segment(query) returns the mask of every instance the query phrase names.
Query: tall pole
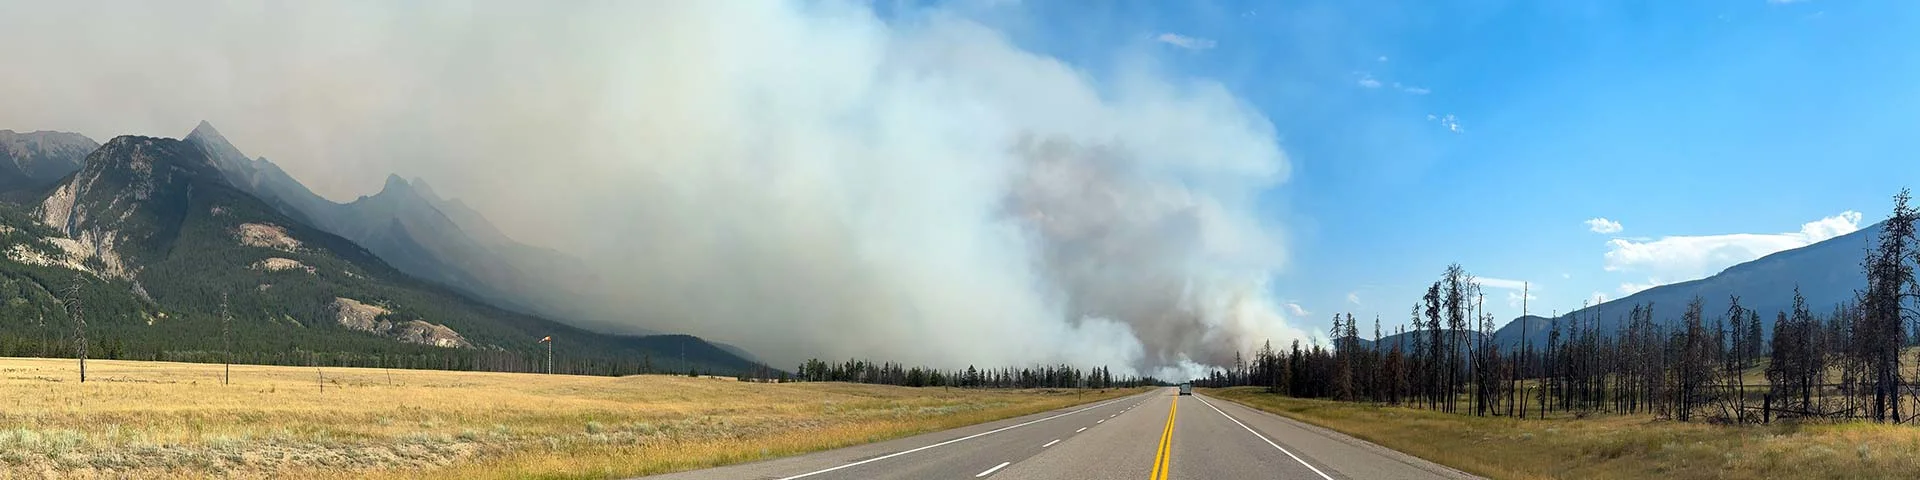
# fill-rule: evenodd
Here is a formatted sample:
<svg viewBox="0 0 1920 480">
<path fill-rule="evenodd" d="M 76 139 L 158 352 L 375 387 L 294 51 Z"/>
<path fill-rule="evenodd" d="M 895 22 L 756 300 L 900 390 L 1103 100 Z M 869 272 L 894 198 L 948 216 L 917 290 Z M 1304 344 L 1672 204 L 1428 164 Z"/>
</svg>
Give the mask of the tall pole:
<svg viewBox="0 0 1920 480">
<path fill-rule="evenodd" d="M 1513 378 L 1514 383 L 1512 395 L 1515 399 L 1514 403 L 1518 404 L 1520 418 L 1525 419 L 1525 395 L 1521 394 L 1518 380 L 1522 374 L 1521 370 L 1523 369 L 1526 361 L 1526 347 L 1527 339 L 1530 333 L 1527 327 L 1528 323 L 1528 297 L 1530 293 L 1530 283 L 1523 283 L 1523 294 L 1522 298 L 1523 308 L 1521 338 L 1516 347 Z"/>
<path fill-rule="evenodd" d="M 1478 346 L 1478 357 L 1475 362 L 1480 364 L 1480 368 L 1489 368 L 1493 367 L 1484 360 L 1492 358 L 1487 352 L 1488 340 L 1484 332 L 1486 314 L 1484 312 L 1484 293 L 1479 293 L 1475 309 L 1476 313 L 1471 327 L 1475 332 L 1475 342 Z M 1497 397 L 1491 399 L 1485 398 L 1489 392 L 1490 383 L 1485 379 L 1492 379 L 1496 373 L 1489 371 L 1483 372 L 1476 369 L 1476 397 L 1481 416 L 1494 414 L 1494 406 L 1490 401 L 1497 401 Z"/>
<path fill-rule="evenodd" d="M 546 345 L 546 374 L 551 375 L 553 372 L 552 365 L 553 336 L 549 335 L 542 338 L 536 343 L 541 343 Z"/>
<path fill-rule="evenodd" d="M 231 320 L 227 292 L 221 292 L 221 319 L 224 360 L 223 385 L 230 384 L 231 364 L 231 341 L 230 326 Z"/>
<path fill-rule="evenodd" d="M 69 304 L 68 309 L 76 329 L 79 373 L 79 382 L 84 383 L 86 379 L 86 360 L 88 343 L 86 337 L 83 307 L 83 303 L 80 298 L 81 284 L 84 280 L 79 274 L 75 274 L 73 283 L 68 288 Z"/>
</svg>

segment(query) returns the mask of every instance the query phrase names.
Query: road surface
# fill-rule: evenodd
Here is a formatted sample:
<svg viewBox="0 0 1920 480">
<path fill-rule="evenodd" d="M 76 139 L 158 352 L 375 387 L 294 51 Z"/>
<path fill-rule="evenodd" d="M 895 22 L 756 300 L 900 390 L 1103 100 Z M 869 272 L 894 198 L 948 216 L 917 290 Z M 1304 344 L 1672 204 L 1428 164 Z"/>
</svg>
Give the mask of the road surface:
<svg viewBox="0 0 1920 480">
<path fill-rule="evenodd" d="M 1203 395 L 1179 396 L 1173 387 L 1121 399 L 879 443 L 745 464 L 649 477 L 662 480 L 696 480 L 971 479 L 1126 480 L 1207 479 L 1397 480 L 1474 478 L 1470 475 L 1331 431 Z"/>
</svg>

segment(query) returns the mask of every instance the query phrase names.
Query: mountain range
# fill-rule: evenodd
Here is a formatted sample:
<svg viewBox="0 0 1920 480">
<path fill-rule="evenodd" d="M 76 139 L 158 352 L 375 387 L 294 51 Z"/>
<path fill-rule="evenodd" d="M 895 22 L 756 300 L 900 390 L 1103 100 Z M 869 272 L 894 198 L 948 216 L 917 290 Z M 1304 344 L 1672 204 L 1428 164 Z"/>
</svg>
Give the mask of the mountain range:
<svg viewBox="0 0 1920 480">
<path fill-rule="evenodd" d="M 617 323 L 598 318 L 607 314 L 576 306 L 599 304 L 577 296 L 577 292 L 591 291 L 598 277 L 579 260 L 553 250 L 523 244 L 506 236 L 491 222 L 459 200 L 440 198 L 425 181 L 390 175 L 380 192 L 342 204 L 322 198 L 265 157 L 250 159 L 207 122 L 202 122 L 183 139 L 205 152 L 232 185 L 267 202 L 275 210 L 363 246 L 402 272 L 456 289 L 503 308 L 602 325 Z M 629 326 L 627 333 L 652 333 Z"/>
<path fill-rule="evenodd" d="M 319 196 L 266 158 L 249 158 L 204 121 L 181 140 L 123 135 L 103 145 L 76 133 L 0 131 L 0 241 L 6 254 L 0 269 L 0 355 L 46 349 L 66 333 L 59 325 L 72 286 L 87 305 L 89 327 L 127 352 L 155 357 L 210 351 L 222 293 L 236 321 L 237 350 L 257 353 L 293 351 L 447 356 L 469 362 L 533 355 L 532 339 L 554 334 L 602 365 L 651 363 L 661 370 L 695 368 L 731 373 L 754 367 L 751 353 L 686 335 L 628 336 L 580 329 L 599 313 L 572 307 L 599 282 L 583 262 L 559 252 L 517 242 L 460 200 L 440 197 L 424 180 L 390 176 L 380 192 L 340 204 Z M 1695 296 L 1702 297 L 1710 321 L 1725 314 L 1732 294 L 1761 314 L 1769 335 L 1774 312 L 1789 309 L 1796 287 L 1819 314 L 1847 301 L 1866 283 L 1860 261 L 1882 227 L 1876 224 L 1851 233 L 1735 265 L 1707 278 L 1654 287 L 1558 316 L 1517 318 L 1495 332 L 1491 341 L 1508 349 L 1527 341 L 1543 346 L 1552 330 L 1578 322 L 1608 334 L 1619 331 L 1633 305 L 1653 305 L 1655 323 L 1676 326 L 1681 309 Z"/>
<path fill-rule="evenodd" d="M 96 142 L 77 133 L 42 131 L 19 133 L 9 130 L 0 130 L 0 197 L 17 201 L 27 201 L 44 192 L 40 191 L 80 168 L 80 161 L 100 145 Z"/>
<path fill-rule="evenodd" d="M 553 320 L 544 310 L 562 297 L 527 284 L 585 269 L 563 254 L 514 242 L 464 204 L 437 196 L 422 182 L 391 179 L 381 192 L 342 205 L 319 197 L 265 158 L 249 160 L 204 122 L 182 140 L 122 135 L 102 145 L 73 133 L 0 131 L 0 183 L 11 204 L 0 205 L 0 326 L 0 355 L 55 353 L 71 333 L 69 299 L 81 300 L 90 347 L 129 358 L 195 360 L 224 347 L 221 331 L 230 327 L 233 349 L 256 362 L 364 364 L 393 355 L 444 368 L 532 369 L 542 351 L 536 339 L 554 337 L 567 369 L 584 373 L 630 373 L 636 370 L 742 372 L 756 367 L 745 352 L 687 335 L 632 336 L 600 333 Z M 221 326 L 222 313 L 232 318 L 231 327 Z"/>
<path fill-rule="evenodd" d="M 1569 332 L 1576 323 L 1583 329 L 1592 328 L 1604 336 L 1621 332 L 1634 305 L 1654 308 L 1653 323 L 1666 328 L 1679 327 L 1681 313 L 1695 296 L 1701 297 L 1707 326 L 1724 321 L 1733 296 L 1738 296 L 1742 307 L 1759 312 L 1764 336 L 1771 338 L 1776 313 L 1790 311 L 1796 287 L 1815 315 L 1829 315 L 1838 305 L 1855 300 L 1855 291 L 1867 285 L 1862 261 L 1883 227 L 1878 223 L 1856 231 L 1798 248 L 1781 251 L 1735 265 L 1709 277 L 1653 287 L 1622 297 L 1555 316 L 1524 315 L 1511 320 L 1488 337 L 1499 349 L 1512 350 L 1528 341 L 1535 348 L 1543 348 L 1556 327 Z M 1413 347 L 1416 332 L 1384 335 L 1378 343 L 1387 348 L 1399 343 Z M 1376 342 L 1365 336 L 1354 340 L 1361 348 L 1371 348 Z M 1471 340 L 1482 334 L 1467 331 L 1461 338 Z"/>
<path fill-rule="evenodd" d="M 1654 310 L 1654 323 L 1670 327 L 1679 325 L 1681 313 L 1696 295 L 1702 299 L 1706 322 L 1722 321 L 1730 306 L 1731 297 L 1737 295 L 1743 307 L 1757 311 L 1761 317 L 1764 334 L 1770 338 L 1776 312 L 1790 311 L 1796 287 L 1815 315 L 1826 315 L 1839 305 L 1853 299 L 1855 290 L 1864 288 L 1867 279 L 1861 262 L 1880 234 L 1882 224 L 1878 223 L 1856 231 L 1802 247 L 1778 252 L 1735 265 L 1706 278 L 1658 286 L 1551 318 L 1532 316 L 1524 323 L 1517 318 L 1495 332 L 1495 342 L 1507 349 L 1528 340 L 1537 347 L 1544 345 L 1554 327 L 1568 328 L 1577 318 L 1584 329 L 1589 322 L 1604 335 L 1620 332 L 1633 305 L 1650 305 Z"/>
</svg>

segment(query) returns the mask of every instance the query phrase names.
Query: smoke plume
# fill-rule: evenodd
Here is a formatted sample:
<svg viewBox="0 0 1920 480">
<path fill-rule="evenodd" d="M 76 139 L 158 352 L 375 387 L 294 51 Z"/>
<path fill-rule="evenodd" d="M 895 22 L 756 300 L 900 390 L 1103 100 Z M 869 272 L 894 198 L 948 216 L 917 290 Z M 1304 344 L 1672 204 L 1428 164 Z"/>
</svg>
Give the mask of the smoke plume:
<svg viewBox="0 0 1920 480">
<path fill-rule="evenodd" d="M 1283 234 L 1258 205 L 1259 194 L 1284 182 L 1289 166 L 1268 120 L 1218 83 L 1164 72 L 1145 59 L 1099 74 L 1024 47 L 962 10 L 936 8 L 880 17 L 865 3 L 803 2 L 418 3 L 383 2 L 81 3 L 0 6 L 0 40 L 13 47 L 0 86 L 0 128 L 76 130 L 103 141 L 120 133 L 180 137 L 201 119 L 210 120 L 247 153 L 271 158 L 324 196 L 342 200 L 371 193 L 388 173 L 425 178 L 441 195 L 462 198 L 520 241 L 576 254 L 598 270 L 591 294 L 603 316 L 578 320 L 615 330 L 637 328 L 692 333 L 736 344 L 775 362 L 856 356 L 946 366 L 1064 362 L 1169 376 L 1231 362 L 1234 351 L 1306 337 L 1284 319 L 1267 283 L 1284 264 Z M 1114 47 L 1119 58 L 1152 58 L 1145 42 Z"/>
</svg>

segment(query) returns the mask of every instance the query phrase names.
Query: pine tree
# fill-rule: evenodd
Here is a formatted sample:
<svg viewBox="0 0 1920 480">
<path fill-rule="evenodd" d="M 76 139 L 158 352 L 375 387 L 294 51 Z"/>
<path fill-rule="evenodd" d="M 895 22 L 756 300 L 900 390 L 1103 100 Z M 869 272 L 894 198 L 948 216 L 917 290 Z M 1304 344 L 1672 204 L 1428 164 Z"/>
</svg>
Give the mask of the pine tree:
<svg viewBox="0 0 1920 480">
<path fill-rule="evenodd" d="M 1854 336 L 1857 358 L 1866 364 L 1873 394 L 1869 418 L 1884 422 L 1900 422 L 1900 349 L 1905 343 L 1906 333 L 1904 328 L 1908 316 L 1904 294 L 1920 291 L 1920 286 L 1916 286 L 1914 268 L 1911 262 L 1917 254 L 1913 248 L 1915 211 L 1909 206 L 1910 192 L 1904 188 L 1895 198 L 1895 207 L 1882 225 L 1878 243 L 1865 261 L 1868 280 L 1867 290 L 1863 292 L 1861 325 Z"/>
</svg>

